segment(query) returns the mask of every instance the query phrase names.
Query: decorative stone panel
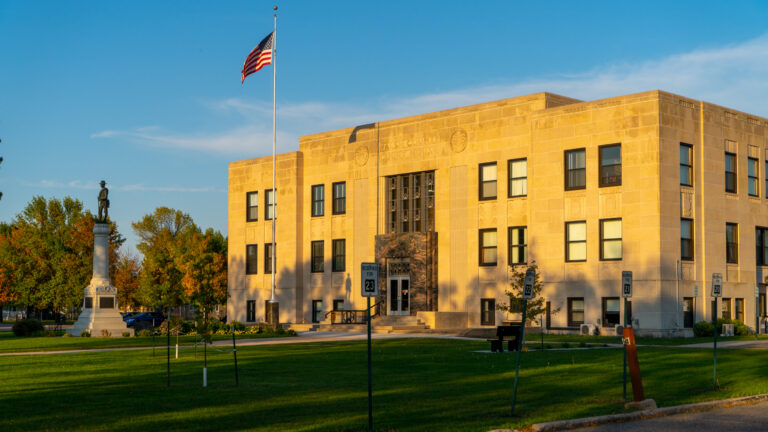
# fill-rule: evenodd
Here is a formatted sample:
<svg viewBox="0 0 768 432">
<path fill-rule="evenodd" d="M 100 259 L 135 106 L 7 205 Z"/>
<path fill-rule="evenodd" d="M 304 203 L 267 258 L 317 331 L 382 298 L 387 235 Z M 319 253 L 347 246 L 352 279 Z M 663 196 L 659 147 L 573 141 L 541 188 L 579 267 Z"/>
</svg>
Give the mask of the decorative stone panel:
<svg viewBox="0 0 768 432">
<path fill-rule="evenodd" d="M 437 233 L 395 233 L 376 236 L 375 247 L 375 255 L 379 268 L 379 283 L 380 293 L 376 301 L 385 305 L 384 310 L 388 311 L 389 305 L 387 301 L 388 281 L 388 271 L 394 275 L 408 275 L 410 280 L 410 314 L 414 316 L 420 311 L 437 311 L 437 247 Z"/>
</svg>

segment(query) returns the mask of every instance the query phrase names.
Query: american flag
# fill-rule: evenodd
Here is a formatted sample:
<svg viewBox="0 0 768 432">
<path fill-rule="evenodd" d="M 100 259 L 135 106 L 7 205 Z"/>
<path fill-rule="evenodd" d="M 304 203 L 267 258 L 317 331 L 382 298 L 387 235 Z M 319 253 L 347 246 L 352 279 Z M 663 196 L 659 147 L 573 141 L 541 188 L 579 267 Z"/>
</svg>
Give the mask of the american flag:
<svg viewBox="0 0 768 432">
<path fill-rule="evenodd" d="M 274 32 L 272 32 L 263 39 L 250 53 L 247 57 L 244 63 L 241 82 L 242 83 L 247 76 L 260 70 L 265 65 L 272 64 L 272 51 L 274 36 Z"/>
</svg>

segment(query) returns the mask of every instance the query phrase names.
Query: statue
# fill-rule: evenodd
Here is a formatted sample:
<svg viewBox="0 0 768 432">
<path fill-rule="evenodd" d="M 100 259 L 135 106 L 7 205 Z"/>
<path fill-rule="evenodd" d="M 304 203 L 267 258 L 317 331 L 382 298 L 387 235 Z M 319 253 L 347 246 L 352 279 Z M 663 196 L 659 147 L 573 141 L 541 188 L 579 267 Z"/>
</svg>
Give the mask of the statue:
<svg viewBox="0 0 768 432">
<path fill-rule="evenodd" d="M 109 200 L 108 197 L 108 189 L 105 187 L 106 183 L 103 179 L 100 183 L 101 187 L 98 197 L 99 204 L 98 207 L 98 220 L 102 221 L 106 221 L 108 217 Z"/>
</svg>

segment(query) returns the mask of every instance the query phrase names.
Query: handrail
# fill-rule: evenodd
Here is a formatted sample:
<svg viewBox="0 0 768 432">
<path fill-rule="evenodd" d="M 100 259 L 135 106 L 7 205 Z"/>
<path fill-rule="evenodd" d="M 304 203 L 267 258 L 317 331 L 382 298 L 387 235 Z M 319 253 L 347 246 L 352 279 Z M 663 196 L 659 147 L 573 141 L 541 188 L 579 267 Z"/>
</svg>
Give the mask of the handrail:
<svg viewBox="0 0 768 432">
<path fill-rule="evenodd" d="M 332 310 L 323 315 L 326 320 L 330 314 L 331 320 L 331 324 L 366 324 L 368 317 L 368 309 L 364 309 L 360 310 Z M 376 311 L 371 314 L 371 318 L 381 315 L 381 307 L 384 302 L 382 301 L 374 304 L 370 307 Z"/>
</svg>

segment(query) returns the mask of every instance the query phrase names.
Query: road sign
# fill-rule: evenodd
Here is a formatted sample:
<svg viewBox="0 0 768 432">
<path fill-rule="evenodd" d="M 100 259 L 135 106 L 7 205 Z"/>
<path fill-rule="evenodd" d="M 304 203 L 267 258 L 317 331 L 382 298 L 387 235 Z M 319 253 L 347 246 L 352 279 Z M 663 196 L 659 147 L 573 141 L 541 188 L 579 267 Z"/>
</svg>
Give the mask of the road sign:
<svg viewBox="0 0 768 432">
<path fill-rule="evenodd" d="M 522 297 L 523 299 L 528 300 L 532 298 L 533 296 L 535 281 L 535 270 L 530 268 L 526 272 Z"/>
<path fill-rule="evenodd" d="M 622 296 L 625 298 L 632 298 L 632 282 L 633 280 L 631 271 L 622 271 Z"/>
<path fill-rule="evenodd" d="M 722 274 L 718 273 L 713 273 L 712 278 L 712 296 L 715 297 L 721 297 L 722 295 Z"/>
<path fill-rule="evenodd" d="M 376 297 L 379 295 L 378 278 L 378 264 L 374 263 L 361 263 L 361 290 L 362 288 L 361 296 L 366 297 Z"/>
<path fill-rule="evenodd" d="M 694 285 L 694 297 L 698 297 L 698 285 Z"/>
</svg>

